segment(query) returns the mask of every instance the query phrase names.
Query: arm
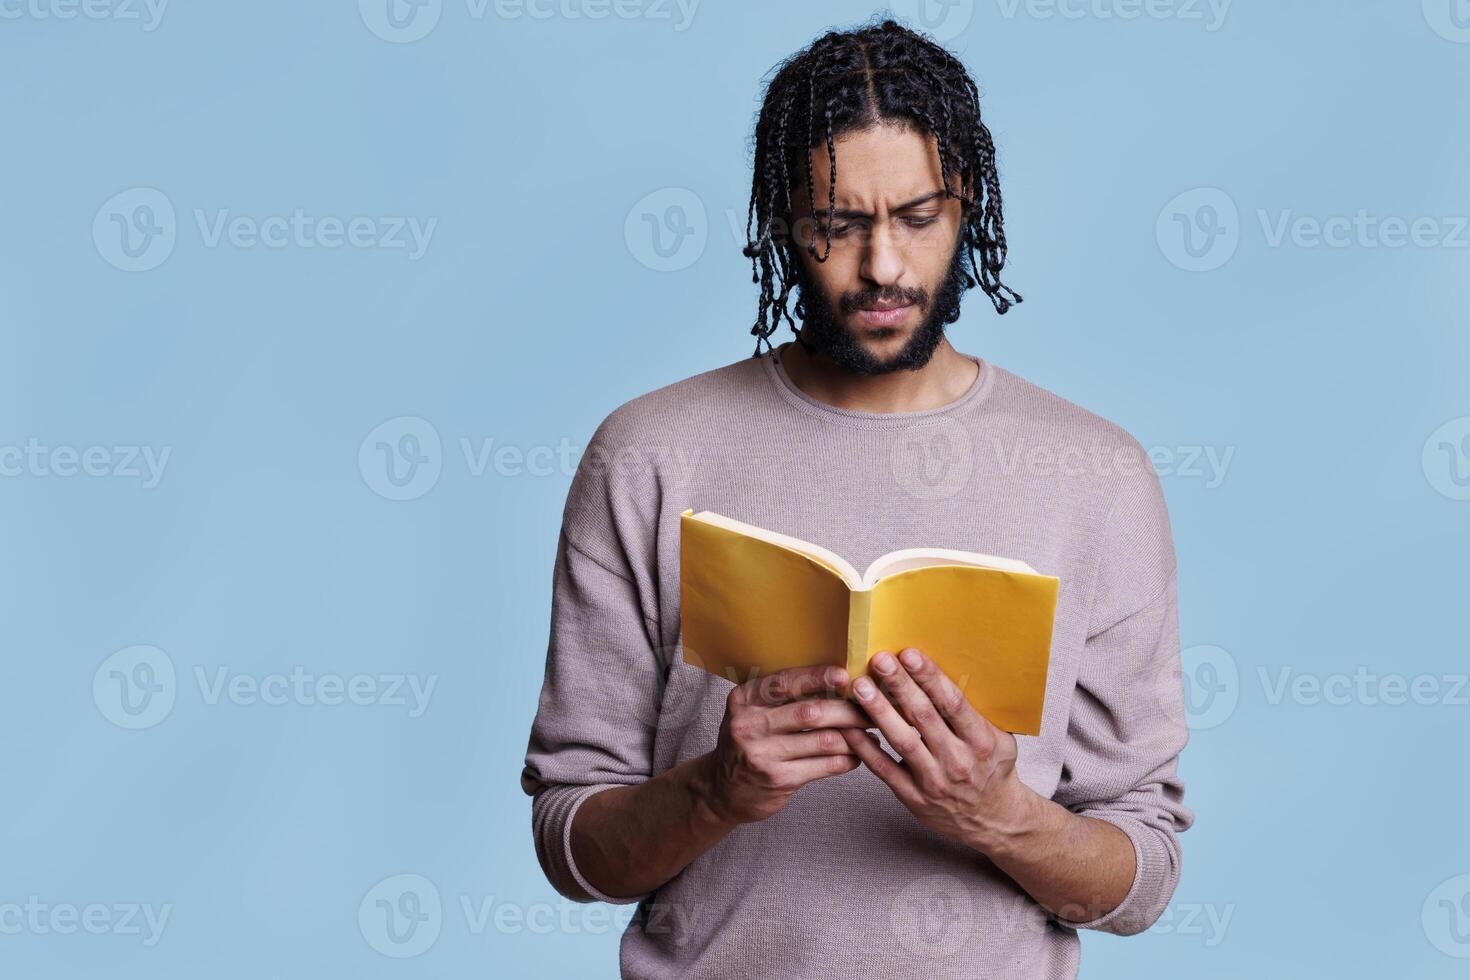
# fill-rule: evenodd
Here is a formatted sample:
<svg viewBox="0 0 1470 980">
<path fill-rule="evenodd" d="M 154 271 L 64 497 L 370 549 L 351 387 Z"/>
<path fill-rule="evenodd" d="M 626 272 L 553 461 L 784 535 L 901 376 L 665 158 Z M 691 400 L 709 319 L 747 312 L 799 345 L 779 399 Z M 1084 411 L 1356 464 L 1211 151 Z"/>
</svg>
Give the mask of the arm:
<svg viewBox="0 0 1470 980">
<path fill-rule="evenodd" d="M 1181 865 L 1177 834 L 1192 825 L 1193 813 L 1185 806 L 1176 761 L 1188 738 L 1180 678 L 1175 571 L 1167 518 L 1156 477 L 1151 474 L 1119 499 L 1104 530 L 1098 594 L 1073 693 L 1061 779 L 1051 801 L 1038 796 L 1015 775 L 1016 741 L 981 717 L 929 659 L 919 656 L 911 669 L 890 658 L 874 657 L 873 665 L 889 694 L 873 691 L 862 703 L 903 761 L 894 761 L 870 735 L 848 736 L 865 761 L 926 826 L 976 848 L 1009 875 L 1061 924 L 1128 935 L 1143 931 L 1158 919 L 1178 883 Z M 862 699 L 862 679 L 854 684 Z"/>
<path fill-rule="evenodd" d="M 1125 934 L 1140 932 L 1156 921 L 1179 881 L 1180 856 L 1176 833 L 1192 825 L 1192 813 L 1184 808 L 1176 760 L 1188 737 L 1178 679 L 1177 615 L 1172 582 L 1156 600 L 1088 640 L 1074 698 L 1063 777 L 1052 799 L 1045 799 L 1016 780 L 1019 820 L 981 849 L 1062 924 Z"/>
<path fill-rule="evenodd" d="M 867 720 L 857 708 L 835 694 L 848 679 L 841 668 L 798 668 L 754 679 L 730 689 L 715 750 L 653 776 L 652 745 L 660 710 L 663 670 L 697 670 L 676 660 L 664 665 L 648 637 L 654 624 L 641 614 L 635 577 L 608 557 L 598 560 L 571 543 L 564 530 L 559 542 L 553 584 L 552 625 L 545 680 L 522 775 L 522 788 L 533 797 L 533 827 L 538 859 L 557 892 L 573 900 L 629 904 L 661 886 L 741 823 L 759 820 L 779 811 L 798 787 L 815 779 L 852 771 L 859 763 L 835 727 L 863 727 Z"/>
<path fill-rule="evenodd" d="M 1106 821 L 1075 815 L 1052 800 L 1047 800 L 1018 781 L 1018 819 L 1010 834 L 1000 834 L 978 848 L 1051 914 L 1072 924 L 1099 918 L 1121 907 L 1137 874 L 1134 847 L 1127 834 Z"/>
<path fill-rule="evenodd" d="M 1054 909 L 1061 924 L 1128 935 L 1143 931 L 1156 922 L 1179 884 L 1182 867 L 1178 835 L 1193 826 L 1194 814 L 1184 803 L 1184 787 L 1178 772 L 1178 758 L 1189 739 L 1181 679 L 1176 590 L 1172 567 L 1162 591 L 1135 610 L 1100 628 L 1087 640 L 1073 698 L 1062 776 L 1051 806 L 1122 832 L 1130 843 L 1136 868 L 1128 894 L 1115 909 L 1087 894 L 1080 905 L 1088 911 Z"/>
<path fill-rule="evenodd" d="M 1051 799 L 1058 808 L 1096 823 L 1106 823 L 1129 838 L 1136 867 L 1129 890 L 1116 907 L 1092 894 L 1082 895 L 1081 909 L 1053 910 L 1062 925 L 1129 935 L 1148 929 L 1160 917 L 1178 885 L 1183 865 L 1178 835 L 1193 826 L 1194 814 L 1184 803 L 1184 788 L 1177 765 L 1189 738 L 1181 677 L 1176 563 L 1168 515 L 1159 480 L 1149 466 L 1120 492 L 1103 526 L 1093 606 L 1069 710 L 1062 774 Z"/>
<path fill-rule="evenodd" d="M 660 530 L 677 528 L 677 515 L 661 515 L 658 502 L 666 497 L 657 458 L 642 450 L 647 436 L 637 415 L 619 408 L 595 431 L 569 488 L 554 560 L 550 631 L 544 678 L 521 776 L 522 790 L 532 797 L 533 838 L 540 866 L 557 892 L 571 900 L 630 903 L 666 882 L 740 823 L 776 813 L 800 784 L 858 766 L 844 739 L 831 726 L 866 724 L 860 710 L 840 697 L 809 699 L 805 696 L 846 681 L 845 670 L 823 680 L 818 669 L 786 671 L 731 687 L 713 753 L 655 773 L 655 736 L 676 739 L 691 721 L 684 704 L 666 715 L 664 698 L 674 671 L 699 671 L 683 661 L 679 636 L 669 634 L 661 608 L 658 556 Z M 644 466 L 607 465 L 631 448 Z"/>
<path fill-rule="evenodd" d="M 600 793 L 640 786 L 650 779 L 662 664 L 651 637 L 652 625 L 642 613 L 635 581 L 627 569 L 608 558 L 596 559 L 572 543 L 565 526 L 558 542 L 553 575 L 551 624 L 544 679 L 521 777 L 522 789 L 532 797 L 532 823 L 536 853 L 545 874 L 557 892 L 575 901 L 617 900 L 599 892 L 581 873 L 571 848 L 571 832 L 580 810 Z"/>
<path fill-rule="evenodd" d="M 1135 878 L 1134 850 L 1127 834 L 1103 821 L 1075 815 L 1027 787 L 1015 774 L 1016 740 L 974 710 L 954 683 L 929 658 L 910 648 L 897 658 L 882 652 L 871 661 L 883 684 L 881 692 L 867 677 L 854 682 L 857 695 L 903 761 L 894 761 L 866 731 L 846 735 L 864 761 L 925 826 L 982 852 L 1054 916 L 1070 915 L 1079 920 L 1096 919 L 1121 908 Z"/>
<path fill-rule="evenodd" d="M 624 786 L 588 796 L 572 824 L 572 858 L 584 877 L 617 902 L 629 901 L 615 896 L 641 896 L 654 891 L 736 828 L 735 821 L 716 813 L 710 805 L 710 754 L 684 762 L 636 786 Z"/>
<path fill-rule="evenodd" d="M 619 902 L 650 893 L 677 875 L 691 862 L 718 842 L 738 824 L 715 811 L 711 804 L 710 753 L 684 762 L 638 785 L 611 789 L 589 796 L 577 812 L 569 835 L 572 860 L 586 881 L 595 882 L 600 892 Z"/>
</svg>

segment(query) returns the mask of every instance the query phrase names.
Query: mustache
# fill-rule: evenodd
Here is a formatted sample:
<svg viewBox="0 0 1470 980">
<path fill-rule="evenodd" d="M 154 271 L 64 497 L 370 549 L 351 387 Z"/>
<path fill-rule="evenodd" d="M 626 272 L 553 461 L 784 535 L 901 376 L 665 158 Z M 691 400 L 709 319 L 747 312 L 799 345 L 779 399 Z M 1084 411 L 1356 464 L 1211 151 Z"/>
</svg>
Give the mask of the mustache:
<svg viewBox="0 0 1470 980">
<path fill-rule="evenodd" d="M 887 289 L 867 289 L 854 294 L 844 294 L 838 304 L 844 313 L 851 313 L 862 307 L 872 306 L 881 303 L 893 305 L 902 304 L 912 304 L 924 309 L 928 304 L 928 292 L 922 288 L 908 289 L 895 287 Z"/>
</svg>

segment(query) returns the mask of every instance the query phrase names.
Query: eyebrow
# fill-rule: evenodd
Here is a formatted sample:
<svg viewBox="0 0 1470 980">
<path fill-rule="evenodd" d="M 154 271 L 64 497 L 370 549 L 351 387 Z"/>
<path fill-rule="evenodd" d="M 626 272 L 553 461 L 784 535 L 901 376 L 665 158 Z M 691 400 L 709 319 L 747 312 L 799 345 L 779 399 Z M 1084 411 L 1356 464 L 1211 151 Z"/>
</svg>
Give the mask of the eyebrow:
<svg viewBox="0 0 1470 980">
<path fill-rule="evenodd" d="M 940 190 L 935 190 L 894 206 L 891 210 L 896 212 L 908 210 L 944 196 L 944 192 Z M 833 218 L 846 220 L 864 218 L 871 218 L 872 214 L 853 209 L 837 208 L 832 213 Z"/>
</svg>

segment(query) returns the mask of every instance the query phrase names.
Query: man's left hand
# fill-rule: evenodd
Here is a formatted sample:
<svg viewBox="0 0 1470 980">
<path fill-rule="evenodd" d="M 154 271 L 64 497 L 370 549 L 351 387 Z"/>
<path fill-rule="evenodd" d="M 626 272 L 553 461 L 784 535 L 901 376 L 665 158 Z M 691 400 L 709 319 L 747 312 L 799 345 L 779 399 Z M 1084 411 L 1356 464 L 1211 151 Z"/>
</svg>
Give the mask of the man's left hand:
<svg viewBox="0 0 1470 980">
<path fill-rule="evenodd" d="M 989 854 L 1009 846 L 1036 823 L 1040 798 L 1016 776 L 1017 745 L 1015 736 L 996 727 L 970 705 L 959 688 L 932 660 L 911 647 L 896 658 L 886 651 L 876 654 L 868 665 L 882 685 L 865 676 L 853 682 L 858 701 L 903 761 L 894 761 L 870 732 L 849 728 L 842 733 L 866 766 L 884 782 L 925 827 Z"/>
</svg>

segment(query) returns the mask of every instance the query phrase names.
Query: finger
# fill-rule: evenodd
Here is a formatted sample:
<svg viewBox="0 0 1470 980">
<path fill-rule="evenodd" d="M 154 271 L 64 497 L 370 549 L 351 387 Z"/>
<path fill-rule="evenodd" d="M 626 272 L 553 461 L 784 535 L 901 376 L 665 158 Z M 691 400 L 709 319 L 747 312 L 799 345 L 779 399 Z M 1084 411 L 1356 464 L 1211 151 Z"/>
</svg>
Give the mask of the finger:
<svg viewBox="0 0 1470 980">
<path fill-rule="evenodd" d="M 850 772 L 862 764 L 855 754 L 846 753 L 835 755 L 799 759 L 782 763 L 781 772 L 782 783 L 787 786 L 798 787 L 814 780 Z"/>
<path fill-rule="evenodd" d="M 899 660 L 913 680 L 927 695 L 932 704 L 957 736 L 971 745 L 987 745 L 992 739 L 991 724 L 971 705 L 958 685 L 945 674 L 933 660 L 915 648 L 908 648 L 900 654 Z"/>
<path fill-rule="evenodd" d="M 810 698 L 769 709 L 766 713 L 769 732 L 775 734 L 787 733 L 820 728 L 866 728 L 871 726 L 871 721 L 865 713 L 849 701 L 835 698 Z"/>
<path fill-rule="evenodd" d="M 892 747 L 899 753 L 915 775 L 925 775 L 935 778 L 939 771 L 936 761 L 924 743 L 919 731 L 902 717 L 887 697 L 870 678 L 865 675 L 853 681 L 853 690 L 861 705 Z"/>
<path fill-rule="evenodd" d="M 789 702 L 798 698 L 826 691 L 839 691 L 847 681 L 847 672 L 842 668 L 829 665 L 816 665 L 807 667 L 791 668 L 767 675 L 753 678 L 739 686 L 744 690 L 747 703 L 755 705 L 772 706 Z"/>
<path fill-rule="evenodd" d="M 882 748 L 876 737 L 866 731 L 843 730 L 842 735 L 859 759 L 905 803 L 919 800 L 921 795 L 911 775 L 901 764 L 890 757 Z"/>
<path fill-rule="evenodd" d="M 824 728 L 816 730 L 782 735 L 772 740 L 772 757 L 781 760 L 802 759 L 830 755 L 853 755 L 853 749 L 843 736 L 843 729 Z"/>
<path fill-rule="evenodd" d="M 924 689 L 920 687 L 896 657 L 886 651 L 877 653 L 869 664 L 903 717 L 919 731 L 931 753 L 938 757 L 959 747 L 959 740 Z"/>
</svg>

